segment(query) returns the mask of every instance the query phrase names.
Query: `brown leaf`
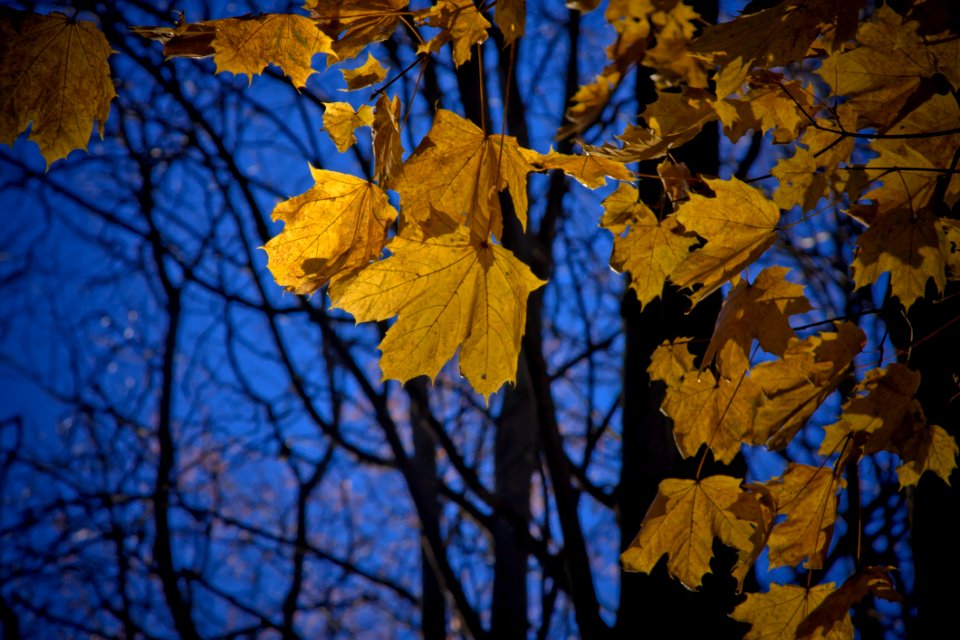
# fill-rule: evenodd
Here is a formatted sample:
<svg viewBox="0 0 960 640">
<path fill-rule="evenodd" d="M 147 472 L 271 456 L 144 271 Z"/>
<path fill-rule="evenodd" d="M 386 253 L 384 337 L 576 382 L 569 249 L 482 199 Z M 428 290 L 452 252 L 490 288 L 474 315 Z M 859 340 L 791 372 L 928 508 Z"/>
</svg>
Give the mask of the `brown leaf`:
<svg viewBox="0 0 960 640">
<path fill-rule="evenodd" d="M 804 568 L 817 569 L 823 568 L 827 550 L 832 537 L 837 507 L 837 494 L 841 485 L 830 467 L 817 467 L 791 463 L 783 475 L 765 483 L 773 496 L 779 515 L 786 515 L 786 520 L 774 525 L 769 540 L 769 555 L 771 568 L 782 566 L 796 566 L 805 560 Z"/>
<path fill-rule="evenodd" d="M 375 84 L 384 80 L 389 68 L 384 68 L 378 60 L 373 55 L 368 53 L 367 61 L 359 67 L 352 69 L 344 69 L 341 71 L 347 86 L 346 91 L 352 91 L 357 90 Z"/>
<path fill-rule="evenodd" d="M 391 101 L 385 94 L 381 94 L 375 107 L 373 127 L 373 136 L 375 163 L 374 176 L 377 183 L 383 188 L 391 187 L 393 179 L 399 172 L 401 167 L 403 148 L 399 129 L 400 109 L 400 101 L 396 95 Z"/>
<path fill-rule="evenodd" d="M 828 594 L 803 620 L 796 629 L 796 640 L 812 640 L 816 638 L 828 638 L 834 635 L 845 634 L 850 635 L 847 631 L 850 625 L 849 611 L 856 604 L 862 601 L 866 596 L 871 595 L 890 601 L 901 601 L 902 597 L 895 589 L 890 573 L 896 569 L 890 566 L 870 566 L 862 568 L 846 580 L 840 588 Z"/>
<path fill-rule="evenodd" d="M 305 7 L 324 33 L 336 40 L 333 44 L 333 49 L 340 60 L 352 59 L 366 46 L 389 39 L 398 25 L 409 0 L 307 0 Z"/>
<path fill-rule="evenodd" d="M 751 624 L 751 630 L 744 636 L 744 640 L 795 640 L 797 636 L 797 629 L 803 619 L 820 605 L 835 589 L 834 583 L 827 583 L 808 588 L 792 585 L 771 584 L 769 592 L 761 594 L 749 594 L 744 602 L 737 606 L 731 615 L 735 620 Z M 817 636 L 815 640 L 853 640 L 855 630 L 848 614 L 833 631 L 826 635 Z"/>
</svg>

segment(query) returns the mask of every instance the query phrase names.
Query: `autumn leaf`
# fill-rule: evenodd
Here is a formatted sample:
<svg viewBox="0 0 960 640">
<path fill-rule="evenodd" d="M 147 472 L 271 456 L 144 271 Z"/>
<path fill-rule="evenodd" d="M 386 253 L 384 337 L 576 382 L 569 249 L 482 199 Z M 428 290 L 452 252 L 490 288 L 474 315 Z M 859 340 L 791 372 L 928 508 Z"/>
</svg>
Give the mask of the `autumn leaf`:
<svg viewBox="0 0 960 640">
<path fill-rule="evenodd" d="M 675 207 L 684 202 L 688 201 L 690 196 L 690 182 L 692 178 L 690 171 L 686 164 L 682 162 L 675 162 L 670 159 L 666 159 L 657 165 L 657 172 L 663 186 L 664 192 L 671 202 Z"/>
<path fill-rule="evenodd" d="M 677 384 L 668 384 L 660 410 L 672 419 L 674 436 L 679 450 L 684 457 L 695 456 L 704 443 L 712 450 L 715 458 L 728 465 L 740 450 L 742 442 L 750 440 L 756 414 L 762 399 L 759 388 L 747 377 L 742 376 L 737 379 L 716 378 L 710 370 L 699 371 L 694 369 L 685 373 Z M 658 371 L 654 369 L 649 372 L 654 379 Z"/>
<path fill-rule="evenodd" d="M 756 67 L 780 67 L 804 58 L 811 46 L 823 32 L 835 25 L 840 27 L 839 42 L 845 41 L 850 26 L 855 26 L 862 1 L 837 2 L 833 0 L 785 0 L 776 5 L 758 12 L 740 16 L 729 22 L 707 27 L 690 49 L 721 67 L 716 77 L 718 98 L 723 98 L 739 91 L 751 70 Z"/>
<path fill-rule="evenodd" d="M 545 155 L 536 154 L 533 161 L 545 170 L 560 170 L 590 189 L 595 189 L 603 186 L 608 178 L 616 180 L 633 180 L 633 173 L 621 163 L 611 159 L 593 156 L 589 154 L 568 154 L 560 153 L 551 149 L 549 153 Z"/>
<path fill-rule="evenodd" d="M 651 379 L 662 381 L 668 386 L 680 386 L 685 375 L 695 370 L 694 357 L 690 352 L 686 344 L 692 340 L 688 338 L 678 338 L 672 342 L 665 342 L 653 352 L 648 370 Z"/>
<path fill-rule="evenodd" d="M 828 120 L 816 120 L 823 129 L 812 127 L 806 129 L 795 148 L 793 157 L 780 159 L 770 173 L 779 180 L 779 185 L 773 195 L 773 200 L 780 208 L 788 210 L 799 204 L 804 211 L 814 210 L 821 198 L 828 195 L 832 186 L 836 183 L 840 165 L 847 162 L 854 148 L 855 139 L 831 132 L 824 129 L 837 129 L 838 125 Z"/>
<path fill-rule="evenodd" d="M 101 138 L 110 112 L 110 102 L 116 95 L 107 60 L 112 52 L 109 44 L 100 30 L 90 22 L 71 19 L 59 12 L 44 16 L 2 8 L 0 12 L 0 143 L 11 145 L 21 133 L 31 127 L 29 139 L 37 143 L 48 167 L 55 161 L 66 157 L 74 149 L 86 149 L 95 121 Z"/>
<path fill-rule="evenodd" d="M 680 206 L 676 216 L 684 228 L 695 233 L 706 240 L 706 244 L 690 253 L 673 271 L 670 279 L 680 287 L 692 288 L 698 284 L 702 286 L 691 294 L 691 299 L 695 304 L 711 293 L 754 261 L 774 242 L 780 217 L 778 207 L 759 191 L 736 178 L 728 180 L 704 180 L 717 196 L 710 198 L 697 194 L 691 195 L 690 201 Z"/>
<path fill-rule="evenodd" d="M 568 122 L 557 131 L 556 139 L 561 140 L 573 135 L 584 132 L 595 122 L 599 119 L 610 98 L 622 79 L 622 74 L 614 69 L 597 75 L 593 82 L 580 86 L 571 99 L 571 103 L 565 113 L 565 120 Z"/>
<path fill-rule="evenodd" d="M 686 256 L 691 246 L 698 241 L 690 234 L 686 234 L 673 215 L 659 221 L 647 206 L 638 200 L 638 191 L 628 184 L 621 184 L 616 191 L 602 202 L 606 212 L 600 225 L 614 233 L 614 247 L 610 262 L 614 269 L 631 273 L 630 286 L 635 292 L 642 307 L 660 296 L 667 278 L 671 272 Z"/>
<path fill-rule="evenodd" d="M 523 36 L 525 32 L 526 14 L 526 0 L 498 0 L 496 4 L 494 19 L 503 34 L 505 44 L 509 45 L 517 38 Z"/>
<path fill-rule="evenodd" d="M 728 98 L 715 102 L 714 107 L 724 127 L 724 132 L 731 141 L 735 142 L 749 130 L 761 133 L 772 130 L 774 143 L 783 144 L 794 140 L 809 123 L 809 119 L 817 110 L 811 103 L 811 97 L 798 81 L 785 80 L 782 75 L 765 70 L 755 70 L 748 76 L 748 89 L 741 98 Z"/>
<path fill-rule="evenodd" d="M 460 349 L 460 370 L 476 391 L 487 398 L 505 383 L 514 381 L 526 314 L 526 303 L 529 293 L 545 284 L 509 251 L 498 245 L 477 241 L 466 227 L 458 227 L 453 232 L 423 239 L 396 236 L 388 246 L 392 256 L 372 264 L 351 279 L 333 283 L 329 292 L 333 306 L 352 313 L 358 322 L 383 321 L 397 315 L 397 320 L 380 344 L 382 354 L 380 363 L 384 378 L 406 381 L 422 374 L 434 378 L 445 363 Z"/>
<path fill-rule="evenodd" d="M 418 53 L 435 53 L 445 44 L 452 41 L 452 54 L 455 65 L 459 66 L 470 60 L 472 47 L 485 41 L 488 36 L 487 31 L 491 25 L 477 9 L 472 0 L 438 0 L 435 5 L 416 14 L 416 21 L 432 27 L 440 28 L 441 32 L 419 47 Z"/>
<path fill-rule="evenodd" d="M 794 332 L 789 323 L 789 316 L 810 311 L 812 307 L 803 292 L 804 286 L 787 282 L 788 268 L 776 266 L 767 268 L 760 272 L 751 285 L 742 279 L 728 294 L 718 316 L 713 334 L 704 357 L 704 364 L 712 362 L 716 356 L 718 369 L 729 377 L 740 375 L 749 368 L 753 340 L 757 339 L 761 348 L 774 355 L 783 355 Z"/>
<path fill-rule="evenodd" d="M 906 210 L 897 210 L 882 215 L 856 240 L 857 248 L 851 267 L 856 288 L 860 288 L 877 282 L 882 274 L 889 273 L 891 293 L 898 298 L 905 309 L 909 309 L 916 300 L 924 296 L 928 281 L 932 281 L 936 291 L 943 291 L 946 283 L 946 260 L 942 248 L 937 218 L 928 213 L 914 214 Z"/>
<path fill-rule="evenodd" d="M 782 566 L 796 566 L 806 559 L 804 567 L 808 569 L 819 569 L 823 567 L 828 547 L 831 541 L 837 506 L 837 495 L 840 485 L 831 467 L 817 467 L 791 463 L 782 476 L 765 483 L 774 498 L 778 516 L 785 515 L 787 520 L 775 524 L 769 538 L 769 556 L 771 568 Z"/>
<path fill-rule="evenodd" d="M 458 223 L 467 223 L 478 241 L 485 241 L 491 233 L 498 238 L 502 233 L 502 217 L 496 192 L 509 188 L 518 218 L 525 226 L 528 205 L 526 189 L 528 173 L 537 169 L 529 162 L 529 154 L 522 153 L 514 137 L 506 136 L 487 136 L 475 125 L 452 112 L 440 109 L 437 113 L 433 127 L 404 165 L 394 187 L 400 193 L 405 221 L 419 224 L 422 229 L 428 228 L 432 217 L 439 211 Z"/>
<path fill-rule="evenodd" d="M 656 37 L 656 45 L 644 52 L 643 65 L 656 70 L 655 78 L 658 88 L 684 83 L 688 87 L 699 89 L 707 88 L 707 68 L 705 63 L 690 52 L 689 46 L 701 17 L 685 2 L 655 2 L 658 10 L 651 13 L 649 19 Z"/>
<path fill-rule="evenodd" d="M 409 0 L 307 0 L 305 7 L 324 33 L 336 40 L 333 44 L 333 49 L 340 60 L 352 59 L 366 46 L 389 39 L 395 31 Z"/>
<path fill-rule="evenodd" d="M 932 91 L 924 80 L 938 72 L 937 68 L 916 31 L 917 23 L 904 23 L 903 18 L 886 5 L 881 5 L 857 30 L 856 39 L 861 45 L 853 50 L 836 52 L 824 60 L 817 73 L 832 89 L 835 95 L 847 96 L 847 103 L 858 115 L 857 128 L 876 127 L 881 133 L 911 110 L 915 95 L 924 90 Z"/>
<path fill-rule="evenodd" d="M 802 621 L 826 599 L 835 589 L 834 583 L 827 583 L 808 588 L 792 585 L 771 584 L 768 593 L 749 594 L 744 602 L 737 606 L 731 615 L 735 620 L 753 625 L 751 630 L 744 636 L 744 640 L 796 640 L 797 630 Z M 853 625 L 848 613 L 829 634 L 814 636 L 818 640 L 852 640 L 854 636 Z"/>
<path fill-rule="evenodd" d="M 310 168 L 316 184 L 309 191 L 277 205 L 273 212 L 273 219 L 285 222 L 284 230 L 265 245 L 269 259 L 268 266 L 277 283 L 298 294 L 311 294 L 332 279 L 341 278 L 356 271 L 378 257 L 386 240 L 387 230 L 398 214 L 380 188 L 359 178 L 336 172 Z"/>
<path fill-rule="evenodd" d="M 820 638 L 843 634 L 847 637 L 853 634 L 848 632 L 850 625 L 849 612 L 852 607 L 863 600 L 866 596 L 871 595 L 890 601 L 901 601 L 902 597 L 897 593 L 890 573 L 896 569 L 890 566 L 870 566 L 861 568 L 846 580 L 840 588 L 828 594 L 805 618 L 797 628 L 796 633 L 797 640 Z"/>
<path fill-rule="evenodd" d="M 922 474 L 927 471 L 933 472 L 949 485 L 951 476 L 957 465 L 956 459 L 960 450 L 954 438 L 938 425 L 919 426 L 908 438 L 897 438 L 896 451 L 904 462 L 897 468 L 897 472 L 901 489 L 910 486 L 916 486 Z"/>
<path fill-rule="evenodd" d="M 323 102 L 325 109 L 323 119 L 324 129 L 334 142 L 340 152 L 344 152 L 356 143 L 355 129 L 364 126 L 372 126 L 374 119 L 374 109 L 367 105 L 361 106 L 359 110 L 355 112 L 353 107 L 349 103 L 341 102 Z"/>
<path fill-rule="evenodd" d="M 388 99 L 385 94 L 381 94 L 377 101 L 374 113 L 373 132 L 373 137 L 375 164 L 374 175 L 376 182 L 384 188 L 391 187 L 393 179 L 400 170 L 402 160 L 403 148 L 399 129 L 400 103 L 396 95 L 392 100 Z"/>
<path fill-rule="evenodd" d="M 663 555 L 668 553 L 667 568 L 669 573 L 690 589 L 699 588 L 704 574 L 710 573 L 713 540 L 716 536 L 725 544 L 736 549 L 751 549 L 754 522 L 741 519 L 731 510 L 741 498 L 740 480 L 729 476 L 712 476 L 701 480 L 667 479 L 660 483 L 657 494 L 644 519 L 639 533 L 620 558 L 626 571 L 650 573 Z"/>
<path fill-rule="evenodd" d="M 372 54 L 368 54 L 367 61 L 359 67 L 352 69 L 345 69 L 341 71 L 347 86 L 347 91 L 352 91 L 360 89 L 382 81 L 385 79 L 388 68 L 384 68 L 381 64 Z"/>
<path fill-rule="evenodd" d="M 861 351 L 865 343 L 865 334 L 855 325 L 845 321 L 839 325 L 836 332 L 824 332 L 804 339 L 792 338 L 780 359 L 760 363 L 751 369 L 750 379 L 760 387 L 764 397 L 754 425 L 754 444 L 765 444 L 772 450 L 784 448 L 813 414 L 850 372 L 854 356 Z"/>
<path fill-rule="evenodd" d="M 215 27 L 216 35 L 213 41 L 214 59 L 218 73 L 227 71 L 240 75 L 248 75 L 250 81 L 270 64 L 276 65 L 287 75 L 298 89 L 306 86 L 307 79 L 313 74 L 312 59 L 315 54 L 322 53 L 335 56 L 331 39 L 318 28 L 316 23 L 308 17 L 294 14 L 266 14 L 247 18 L 229 18 L 206 22 L 207 25 Z"/>
</svg>

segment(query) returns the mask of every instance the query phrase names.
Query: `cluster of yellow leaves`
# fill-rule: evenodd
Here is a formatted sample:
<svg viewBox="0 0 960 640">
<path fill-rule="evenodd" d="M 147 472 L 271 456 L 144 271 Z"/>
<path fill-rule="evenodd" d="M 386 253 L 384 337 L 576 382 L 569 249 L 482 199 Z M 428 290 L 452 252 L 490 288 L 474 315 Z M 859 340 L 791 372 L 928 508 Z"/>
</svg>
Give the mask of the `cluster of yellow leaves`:
<svg viewBox="0 0 960 640">
<path fill-rule="evenodd" d="M 101 136 L 110 111 L 110 102 L 116 95 L 108 64 L 111 48 L 103 34 L 90 22 L 76 20 L 59 13 L 43 16 L 3 8 L 0 12 L 0 143 L 10 144 L 32 124 L 30 139 L 37 143 L 48 165 L 67 156 L 73 149 L 86 149 L 95 121 Z"/>
</svg>

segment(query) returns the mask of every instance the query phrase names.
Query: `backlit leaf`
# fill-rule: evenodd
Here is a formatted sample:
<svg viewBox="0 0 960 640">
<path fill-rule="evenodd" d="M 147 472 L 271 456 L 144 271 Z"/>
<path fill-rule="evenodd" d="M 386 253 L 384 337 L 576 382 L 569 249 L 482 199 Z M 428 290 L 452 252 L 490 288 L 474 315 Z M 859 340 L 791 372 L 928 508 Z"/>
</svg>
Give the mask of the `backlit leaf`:
<svg viewBox="0 0 960 640">
<path fill-rule="evenodd" d="M 663 555 L 668 554 L 667 567 L 670 574 L 692 590 L 700 587 L 703 575 L 710 572 L 713 539 L 718 536 L 723 543 L 736 549 L 750 549 L 755 523 L 740 518 L 732 509 L 740 499 L 742 492 L 739 479 L 727 476 L 712 476 L 702 480 L 666 479 L 660 483 L 657 496 L 647 512 L 639 533 L 620 558 L 627 571 L 650 573 Z"/>
<path fill-rule="evenodd" d="M 353 58 L 367 45 L 389 39 L 395 31 L 409 0 L 307 0 L 305 7 L 321 28 L 330 37 L 336 40 L 333 44 L 333 49 L 340 60 Z"/>
<path fill-rule="evenodd" d="M 374 113 L 373 132 L 374 155 L 375 159 L 374 178 L 378 184 L 385 188 L 390 187 L 393 179 L 400 170 L 403 151 L 402 142 L 399 129 L 400 109 L 400 101 L 396 95 L 391 101 L 385 94 L 381 94 L 377 102 Z"/>
<path fill-rule="evenodd" d="M 382 81 L 385 79 L 388 68 L 384 68 L 381 64 L 372 54 L 368 54 L 367 61 L 359 67 L 352 69 L 343 69 L 342 74 L 347 86 L 346 90 L 351 91 L 360 89 Z"/>
<path fill-rule="evenodd" d="M 837 496 L 840 486 L 832 468 L 811 466 L 791 463 L 782 476 L 765 483 L 774 498 L 778 515 L 786 515 L 786 520 L 774 525 L 769 540 L 770 567 L 795 566 L 806 560 L 804 567 L 808 569 L 823 568 L 827 550 L 831 540 L 836 516 Z"/>
<path fill-rule="evenodd" d="M 509 251 L 499 245 L 477 242 L 468 229 L 459 227 L 449 233 L 424 239 L 397 236 L 389 243 L 390 257 L 372 264 L 351 279 L 335 282 L 329 291 L 333 306 L 351 312 L 358 321 L 383 321 L 395 316 L 397 320 L 380 344 L 382 354 L 380 364 L 384 378 L 405 381 L 421 375 L 433 378 L 459 348 L 460 370 L 477 392 L 487 397 L 515 378 L 521 340 L 525 325 L 527 298 L 530 292 L 545 284 Z"/>
<path fill-rule="evenodd" d="M 616 180 L 633 180 L 633 173 L 621 163 L 611 159 L 593 156 L 589 154 L 565 154 L 557 152 L 551 149 L 548 154 L 539 156 L 538 163 L 545 170 L 560 170 L 572 177 L 588 188 L 595 189 L 603 186 L 608 178 Z"/>
<path fill-rule="evenodd" d="M 273 219 L 285 222 L 284 230 L 265 245 L 269 260 L 268 266 L 278 284 L 298 294 L 311 294 L 331 280 L 349 275 L 378 257 L 386 240 L 387 230 L 398 214 L 380 188 L 359 178 L 331 171 L 311 169 L 315 184 L 309 191 L 277 205 L 273 212 Z"/>
<path fill-rule="evenodd" d="M 758 190 L 733 177 L 731 180 L 704 180 L 717 196 L 710 198 L 697 194 L 691 195 L 690 201 L 680 206 L 676 216 L 684 228 L 695 233 L 706 240 L 706 244 L 688 255 L 683 262 L 675 268 L 670 278 L 677 286 L 692 288 L 698 284 L 702 286 L 690 295 L 694 304 L 717 289 L 760 256 L 774 242 L 780 218 L 779 208 Z"/>
<path fill-rule="evenodd" d="M 470 60 L 472 47 L 485 41 L 488 36 L 487 31 L 491 25 L 477 9 L 472 0 L 438 0 L 435 5 L 416 14 L 417 21 L 441 29 L 441 32 L 419 47 L 419 53 L 435 53 L 445 44 L 452 41 L 452 54 L 455 65 L 459 66 Z"/>
<path fill-rule="evenodd" d="M 747 599 L 736 608 L 731 615 L 735 620 L 751 624 L 751 630 L 744 636 L 744 640 L 797 640 L 797 629 L 802 621 L 826 599 L 835 589 L 834 583 L 827 583 L 808 588 L 792 585 L 771 584 L 768 593 L 748 594 Z M 828 635 L 811 636 L 811 640 L 852 640 L 854 636 L 854 627 L 848 614 Z"/>
<path fill-rule="evenodd" d="M 0 143 L 9 145 L 32 124 L 29 139 L 37 143 L 48 166 L 55 161 L 66 157 L 73 149 L 86 149 L 95 122 L 101 138 L 110 110 L 110 102 L 116 95 L 107 60 L 111 53 L 110 46 L 102 32 L 89 22 L 70 19 L 59 13 L 44 16 L 2 8 L 0 12 Z"/>
<path fill-rule="evenodd" d="M 355 112 L 351 104 L 343 102 L 324 102 L 325 109 L 323 119 L 324 129 L 334 142 L 341 153 L 347 150 L 356 142 L 355 129 L 364 126 L 372 126 L 374 119 L 374 109 L 367 105 L 361 106 L 359 110 Z"/>
<path fill-rule="evenodd" d="M 850 609 L 870 594 L 889 601 L 901 601 L 902 597 L 896 592 L 891 574 L 895 567 L 868 566 L 862 568 L 846 580 L 840 588 L 830 593 L 811 611 L 797 628 L 796 635 L 797 640 L 829 637 L 840 635 L 848 638 L 852 636 L 849 613 Z"/>
<path fill-rule="evenodd" d="M 494 19 L 503 34 L 504 40 L 506 44 L 510 44 L 517 38 L 523 36 L 525 32 L 526 14 L 526 0 L 498 0 L 496 4 Z"/>
</svg>

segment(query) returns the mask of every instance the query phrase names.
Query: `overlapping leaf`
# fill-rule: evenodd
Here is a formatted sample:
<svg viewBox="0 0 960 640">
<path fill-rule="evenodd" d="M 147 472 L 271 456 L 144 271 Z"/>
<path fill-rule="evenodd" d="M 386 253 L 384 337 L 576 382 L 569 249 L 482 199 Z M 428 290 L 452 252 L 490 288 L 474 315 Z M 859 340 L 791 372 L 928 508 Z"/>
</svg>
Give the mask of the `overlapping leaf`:
<svg viewBox="0 0 960 640">
<path fill-rule="evenodd" d="M 614 247 L 610 263 L 615 270 L 630 272 L 630 285 L 634 290 L 642 307 L 661 295 L 665 282 L 672 271 L 686 256 L 691 246 L 698 242 L 692 234 L 685 234 L 673 215 L 659 221 L 647 206 L 638 200 L 638 190 L 627 184 L 621 184 L 616 191 L 603 201 L 606 212 L 600 225 L 614 233 Z"/>
<path fill-rule="evenodd" d="M 333 49 L 340 60 L 354 58 L 366 45 L 390 39 L 400 21 L 403 10 L 407 7 L 409 0 L 307 0 L 305 8 L 311 12 L 311 16 L 329 37 L 336 40 L 333 44 Z"/>
<path fill-rule="evenodd" d="M 399 129 L 400 109 L 400 103 L 397 96 L 389 100 L 384 93 L 380 95 L 375 108 L 373 127 L 373 137 L 375 164 L 374 169 L 374 177 L 378 184 L 385 188 L 391 186 L 393 179 L 400 170 L 403 151 L 402 142 Z"/>
<path fill-rule="evenodd" d="M 649 573 L 664 554 L 668 554 L 667 567 L 670 574 L 691 589 L 699 588 L 703 575 L 710 572 L 713 539 L 717 537 L 725 544 L 736 549 L 751 549 L 755 523 L 742 519 L 734 510 L 741 498 L 740 480 L 729 476 L 712 476 L 702 480 L 666 479 L 660 483 L 657 496 L 647 512 L 639 533 L 620 558 L 626 570 Z"/>
<path fill-rule="evenodd" d="M 379 61 L 372 54 L 368 54 L 367 61 L 362 65 L 353 69 L 346 69 L 342 70 L 342 74 L 346 83 L 348 92 L 360 89 L 382 81 L 385 79 L 388 68 L 384 68 Z"/>
<path fill-rule="evenodd" d="M 390 205 L 386 195 L 379 187 L 359 178 L 326 170 L 311 169 L 316 184 L 305 193 L 277 205 L 273 212 L 273 219 L 285 222 L 284 230 L 265 245 L 269 260 L 268 267 L 278 284 L 298 294 L 311 294 L 331 280 L 348 276 L 378 257 L 385 243 L 388 228 L 397 216 L 396 210 Z"/>
<path fill-rule="evenodd" d="M 10 144 L 31 125 L 30 140 L 36 142 L 48 165 L 67 156 L 73 149 L 86 149 L 95 122 L 101 136 L 110 111 L 110 102 L 116 95 L 107 60 L 111 53 L 110 46 L 103 34 L 90 22 L 74 20 L 60 13 L 44 16 L 2 8 L 0 12 L 0 143 Z"/>
<path fill-rule="evenodd" d="M 472 47 L 485 41 L 488 36 L 487 31 L 491 25 L 477 9 L 472 0 L 439 0 L 435 5 L 416 14 L 416 20 L 430 26 L 440 28 L 441 32 L 420 46 L 419 53 L 436 53 L 445 43 L 452 42 L 454 65 L 459 66 L 470 60 Z"/>
<path fill-rule="evenodd" d="M 413 223 L 428 230 L 437 214 L 448 216 L 457 224 L 467 222 L 478 241 L 484 241 L 492 234 L 498 237 L 502 234 L 502 218 L 497 192 L 508 188 L 518 217 L 525 226 L 528 205 L 526 189 L 528 172 L 537 170 L 512 136 L 487 136 L 475 125 L 450 111 L 438 110 L 433 127 L 404 165 L 395 187 L 400 194 L 406 224 Z"/>
<path fill-rule="evenodd" d="M 372 126 L 374 119 L 374 108 L 364 104 L 357 112 L 349 103 L 341 102 L 324 102 L 325 111 L 323 117 L 324 129 L 334 142 L 341 153 L 347 150 L 356 142 L 355 129 L 364 126 Z"/>
<path fill-rule="evenodd" d="M 899 601 L 903 599 L 896 591 L 891 574 L 895 567 L 883 566 L 869 566 L 860 569 L 846 580 L 840 588 L 829 593 L 806 617 L 796 630 L 796 639 L 801 640 L 838 636 L 851 637 L 852 633 L 849 616 L 850 609 L 870 594 L 889 601 Z"/>
<path fill-rule="evenodd" d="M 501 246 L 479 241 L 463 226 L 451 232 L 427 238 L 397 236 L 388 244 L 392 256 L 371 265 L 352 278 L 333 283 L 330 296 L 334 306 L 349 312 L 359 321 L 383 321 L 396 316 L 397 320 L 381 343 L 381 369 L 385 378 L 403 381 L 422 375 L 434 378 L 445 363 L 460 349 L 460 370 L 477 392 L 488 397 L 505 383 L 514 381 L 526 314 L 526 303 L 529 293 L 543 285 L 522 262 Z"/>
<path fill-rule="evenodd" d="M 702 285 L 690 295 L 694 303 L 709 295 L 759 257 L 774 242 L 780 218 L 779 208 L 758 190 L 733 177 L 731 180 L 704 180 L 717 196 L 710 198 L 696 194 L 692 195 L 690 201 L 680 206 L 676 216 L 684 228 L 695 233 L 706 240 L 706 244 L 688 255 L 683 262 L 674 269 L 670 279 L 679 286 L 690 288 Z"/>
<path fill-rule="evenodd" d="M 749 594 L 744 602 L 737 606 L 731 615 L 735 620 L 751 624 L 751 630 L 744 636 L 744 640 L 796 640 L 797 630 L 802 621 L 836 590 L 834 583 L 827 583 L 808 588 L 792 585 L 771 584 L 768 593 Z M 854 629 L 848 613 L 829 634 L 816 636 L 816 640 L 852 640 Z"/>
<path fill-rule="evenodd" d="M 786 520 L 774 525 L 769 540 L 770 567 L 796 566 L 805 560 L 805 569 L 823 568 L 827 550 L 831 540 L 836 516 L 837 499 L 840 483 L 831 467 L 820 467 L 791 463 L 782 476 L 765 483 L 773 496 L 778 515 L 786 515 Z"/>
</svg>

